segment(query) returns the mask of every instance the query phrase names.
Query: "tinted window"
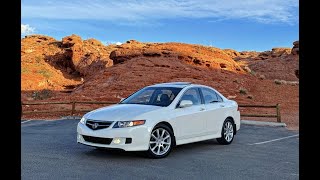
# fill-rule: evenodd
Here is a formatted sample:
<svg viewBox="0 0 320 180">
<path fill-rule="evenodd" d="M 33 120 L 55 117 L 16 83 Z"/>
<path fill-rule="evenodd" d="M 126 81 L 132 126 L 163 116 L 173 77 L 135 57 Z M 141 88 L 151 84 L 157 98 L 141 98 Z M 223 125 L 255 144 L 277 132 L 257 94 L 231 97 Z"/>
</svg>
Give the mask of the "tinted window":
<svg viewBox="0 0 320 180">
<path fill-rule="evenodd" d="M 201 98 L 199 92 L 197 88 L 192 88 L 188 90 L 187 90 L 181 98 L 180 102 L 182 100 L 189 100 L 193 102 L 193 105 L 196 105 L 201 104 Z"/>
<path fill-rule="evenodd" d="M 136 104 L 151 105 L 162 106 L 166 106 L 170 105 L 173 100 L 175 99 L 176 95 L 180 92 L 182 88 L 164 87 L 148 87 L 140 90 L 136 92 L 120 103 L 121 104 Z"/>
<path fill-rule="evenodd" d="M 223 100 L 221 96 L 216 93 L 216 95 L 218 99 L 219 102 L 223 102 Z"/>
<path fill-rule="evenodd" d="M 204 99 L 205 104 L 217 102 L 221 102 L 223 101 L 221 97 L 214 91 L 210 89 L 206 88 L 201 88 L 201 89 Z"/>
</svg>

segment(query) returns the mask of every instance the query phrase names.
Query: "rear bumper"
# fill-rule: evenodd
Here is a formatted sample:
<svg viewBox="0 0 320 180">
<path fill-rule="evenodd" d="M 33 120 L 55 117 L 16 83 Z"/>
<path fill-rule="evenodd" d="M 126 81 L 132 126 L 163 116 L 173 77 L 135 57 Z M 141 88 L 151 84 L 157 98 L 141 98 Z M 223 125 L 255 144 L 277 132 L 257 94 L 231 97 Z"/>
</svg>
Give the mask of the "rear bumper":
<svg viewBox="0 0 320 180">
<path fill-rule="evenodd" d="M 150 132 L 149 132 L 147 127 L 143 126 L 132 127 L 124 128 L 113 128 L 109 127 L 104 129 L 97 130 L 93 130 L 81 123 L 78 123 L 77 130 L 77 142 L 86 145 L 96 147 L 110 148 L 121 149 L 127 151 L 141 151 L 148 150 L 149 146 Z M 83 136 L 89 136 L 95 138 L 95 137 L 100 138 L 110 138 L 111 140 L 110 144 L 94 143 L 90 141 L 86 141 Z M 126 138 L 130 138 L 132 139 L 131 143 L 126 143 Z M 116 139 L 118 139 L 118 142 L 116 142 Z"/>
<path fill-rule="evenodd" d="M 240 130 L 241 123 L 240 120 L 240 111 L 236 111 L 235 116 L 234 114 L 234 119 L 236 126 L 236 131 Z"/>
</svg>

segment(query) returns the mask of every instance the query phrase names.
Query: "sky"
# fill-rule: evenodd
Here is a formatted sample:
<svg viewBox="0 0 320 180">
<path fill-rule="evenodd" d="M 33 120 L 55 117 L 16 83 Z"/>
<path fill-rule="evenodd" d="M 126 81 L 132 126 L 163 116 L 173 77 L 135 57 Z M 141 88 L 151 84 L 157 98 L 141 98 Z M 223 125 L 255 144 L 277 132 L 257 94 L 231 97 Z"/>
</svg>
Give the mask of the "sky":
<svg viewBox="0 0 320 180">
<path fill-rule="evenodd" d="M 144 42 L 178 42 L 218 47 L 223 49 L 228 48 L 240 51 L 250 50 L 261 51 L 271 50 L 274 47 L 293 47 L 292 43 L 299 39 L 299 4 L 298 0 L 67 0 L 54 0 L 50 1 L 42 0 L 22 0 L 21 5 L 21 37 L 32 34 L 41 34 L 51 36 L 59 40 L 66 36 L 73 34 L 80 35 L 83 39 L 94 38 L 99 40 L 105 44 L 114 43 L 118 42 L 122 43 L 132 39 Z"/>
</svg>

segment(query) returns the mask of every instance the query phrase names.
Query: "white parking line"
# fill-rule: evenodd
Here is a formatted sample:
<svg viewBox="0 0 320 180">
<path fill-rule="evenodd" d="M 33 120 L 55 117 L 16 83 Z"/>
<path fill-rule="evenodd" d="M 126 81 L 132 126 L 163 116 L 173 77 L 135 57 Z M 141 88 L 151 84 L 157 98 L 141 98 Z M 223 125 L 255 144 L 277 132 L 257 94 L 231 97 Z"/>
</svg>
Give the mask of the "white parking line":
<svg viewBox="0 0 320 180">
<path fill-rule="evenodd" d="M 32 120 L 27 120 L 22 122 L 20 123 L 22 124 L 30 121 Z"/>
<path fill-rule="evenodd" d="M 260 142 L 251 144 L 248 145 L 256 145 L 263 144 L 267 143 L 281 140 L 293 137 L 299 136 L 299 134 L 294 135 L 281 138 L 271 140 L 267 141 Z"/>
<path fill-rule="evenodd" d="M 42 121 L 51 122 L 60 121 L 69 120 L 67 119 L 51 119 L 49 120 L 40 120 Z"/>
<path fill-rule="evenodd" d="M 33 125 L 43 125 L 45 123 L 49 123 L 47 122 L 51 123 L 49 122 L 64 121 L 69 119 L 58 119 L 54 120 L 26 120 L 21 122 L 21 124 L 23 124 L 27 122 L 34 121 L 38 123 L 30 123 Z M 30 124 L 28 123 L 27 123 L 28 125 Z M 79 120 L 80 122 L 80 119 Z"/>
</svg>

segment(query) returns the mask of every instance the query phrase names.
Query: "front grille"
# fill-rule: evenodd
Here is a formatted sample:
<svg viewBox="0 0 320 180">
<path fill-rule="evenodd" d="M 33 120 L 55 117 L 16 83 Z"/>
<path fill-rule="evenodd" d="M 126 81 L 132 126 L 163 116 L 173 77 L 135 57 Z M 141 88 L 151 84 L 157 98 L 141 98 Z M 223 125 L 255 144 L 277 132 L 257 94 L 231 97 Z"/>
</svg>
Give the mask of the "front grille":
<svg viewBox="0 0 320 180">
<path fill-rule="evenodd" d="M 112 121 L 105 121 L 89 120 L 89 118 L 86 122 L 86 126 L 93 130 L 95 130 L 107 128 L 114 122 Z"/>
<path fill-rule="evenodd" d="M 95 137 L 82 135 L 85 141 L 93 143 L 103 144 L 107 144 L 108 145 L 112 142 L 113 138 L 105 138 Z"/>
</svg>

